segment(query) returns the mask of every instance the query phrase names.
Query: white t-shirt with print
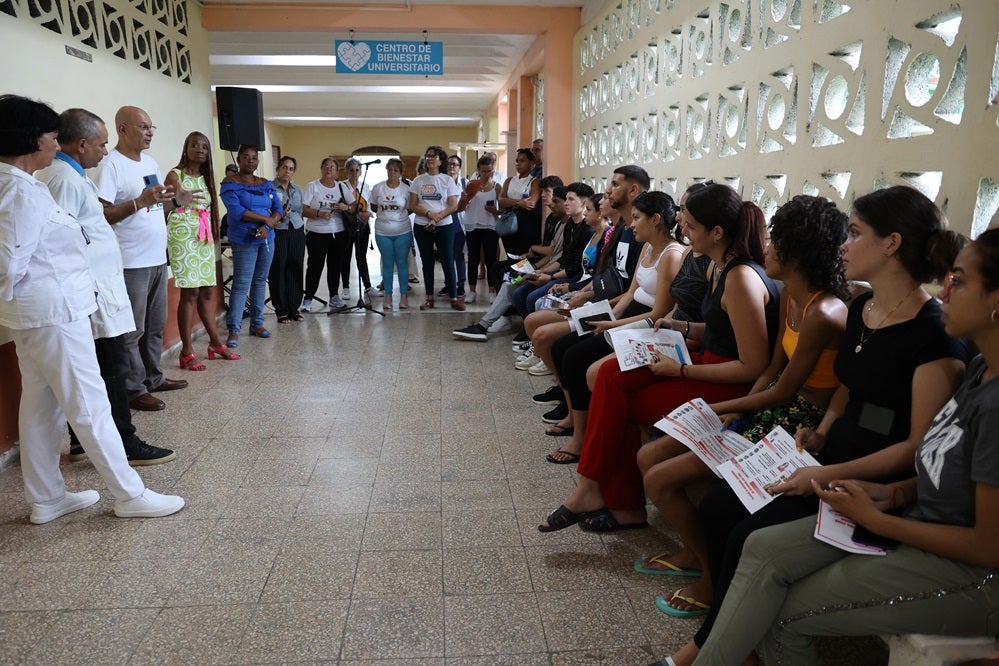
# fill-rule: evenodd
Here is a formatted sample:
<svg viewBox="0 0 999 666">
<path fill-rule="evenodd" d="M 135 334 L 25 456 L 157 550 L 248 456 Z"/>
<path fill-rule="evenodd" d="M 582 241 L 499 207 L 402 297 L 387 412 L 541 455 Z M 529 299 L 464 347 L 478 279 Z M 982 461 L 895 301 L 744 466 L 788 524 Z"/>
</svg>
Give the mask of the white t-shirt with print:
<svg viewBox="0 0 999 666">
<path fill-rule="evenodd" d="M 432 212 L 439 212 L 445 210 L 448 205 L 447 199 L 451 196 L 459 196 L 461 192 L 456 182 L 448 174 L 422 174 L 412 181 L 410 188 L 410 193 L 415 194 L 422 208 Z M 429 218 L 416 214 L 415 224 L 425 226 L 430 222 Z M 451 217 L 447 216 L 438 222 L 436 226 L 445 226 L 452 223 Z"/>
<path fill-rule="evenodd" d="M 334 207 L 342 200 L 347 203 L 353 202 L 350 186 L 341 186 L 340 181 L 332 187 L 326 187 L 318 179 L 307 184 L 304 190 L 303 205 L 318 210 L 331 209 L 333 213 L 331 218 L 307 218 L 305 225 L 306 231 L 320 233 L 339 233 L 345 231 L 341 213 Z"/>
<path fill-rule="evenodd" d="M 375 220 L 375 231 L 378 236 L 399 236 L 412 230 L 408 209 L 410 187 L 402 182 L 395 188 L 390 188 L 387 181 L 376 184 L 373 189 L 370 203 L 378 208 Z"/>
</svg>

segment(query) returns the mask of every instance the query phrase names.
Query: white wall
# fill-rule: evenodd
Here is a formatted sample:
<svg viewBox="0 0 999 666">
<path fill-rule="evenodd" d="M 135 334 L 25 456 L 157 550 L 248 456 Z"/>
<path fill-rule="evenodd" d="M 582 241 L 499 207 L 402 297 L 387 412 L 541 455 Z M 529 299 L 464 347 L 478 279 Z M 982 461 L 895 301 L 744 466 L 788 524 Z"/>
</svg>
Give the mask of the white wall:
<svg viewBox="0 0 999 666">
<path fill-rule="evenodd" d="M 728 182 L 769 212 L 796 193 L 820 194 L 847 206 L 857 196 L 887 184 L 907 183 L 918 187 L 946 211 L 955 230 L 977 233 L 996 223 L 999 204 L 999 13 L 995 0 L 876 0 L 839 2 L 822 0 L 611 0 L 575 37 L 575 92 L 576 163 L 581 177 L 600 187 L 615 166 L 630 163 L 646 166 L 659 188 L 676 195 L 695 179 L 710 178 Z M 934 80 L 934 62 L 939 68 L 939 81 Z"/>
</svg>

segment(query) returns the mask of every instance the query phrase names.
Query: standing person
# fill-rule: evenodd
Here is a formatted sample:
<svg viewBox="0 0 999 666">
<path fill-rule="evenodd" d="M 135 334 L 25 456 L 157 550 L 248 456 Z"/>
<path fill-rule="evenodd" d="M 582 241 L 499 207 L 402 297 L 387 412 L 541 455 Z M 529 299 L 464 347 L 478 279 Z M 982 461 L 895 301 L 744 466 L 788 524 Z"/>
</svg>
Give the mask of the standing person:
<svg viewBox="0 0 999 666">
<path fill-rule="evenodd" d="M 461 311 L 465 310 L 464 300 L 458 298 L 453 254 L 454 228 L 450 214 L 457 209 L 457 202 L 460 191 L 454 180 L 440 170 L 448 156 L 440 146 L 429 146 L 425 154 L 427 173 L 418 176 L 411 184 L 409 208 L 416 215 L 414 233 L 421 257 L 425 286 L 426 299 L 419 309 L 426 310 L 434 308 L 434 248 L 436 244 L 452 309 Z"/>
<path fill-rule="evenodd" d="M 192 193 L 186 190 L 176 190 L 164 184 L 156 160 L 143 152 L 149 148 L 156 128 L 146 112 L 134 106 L 123 106 L 115 115 L 118 144 L 101 163 L 96 174 L 96 181 L 106 220 L 115 228 L 122 255 L 125 281 L 134 318 L 135 330 L 126 334 L 130 368 L 125 384 L 132 409 L 155 412 L 165 408 L 165 404 L 150 393 L 186 388 L 188 381 L 164 378 L 161 367 L 164 329 L 167 321 L 167 232 L 163 214 L 191 203 Z"/>
<path fill-rule="evenodd" d="M 387 161 L 386 170 L 388 177 L 387 181 L 376 184 L 372 191 L 371 210 L 376 214 L 375 225 L 375 240 L 381 256 L 381 270 L 385 297 L 383 308 L 386 312 L 392 310 L 393 282 L 393 272 L 398 272 L 400 298 L 399 309 L 408 309 L 408 291 L 409 283 L 408 256 L 413 239 L 408 208 L 410 183 L 401 177 L 405 165 L 399 158 L 393 158 Z"/>
<path fill-rule="evenodd" d="M 106 221 L 96 186 L 83 170 L 96 167 L 107 152 L 108 133 L 103 121 L 96 115 L 83 109 L 70 109 L 61 114 L 58 140 L 60 149 L 51 165 L 35 172 L 35 178 L 46 184 L 52 197 L 61 208 L 75 217 L 91 241 L 86 247 L 86 253 L 98 298 L 96 311 L 91 314 L 90 321 L 97 361 L 111 408 L 111 414 L 122 441 L 129 464 L 133 466 L 159 464 L 175 459 L 174 451 L 149 445 L 140 439 L 132 422 L 124 380 L 129 371 L 129 360 L 124 335 L 134 329 L 134 322 L 122 273 L 122 259 L 115 233 Z M 70 427 L 70 460 L 83 460 L 87 455 L 74 430 Z"/>
<path fill-rule="evenodd" d="M 503 247 L 508 254 L 523 255 L 528 253 L 532 245 L 542 243 L 541 219 L 536 209 L 541 189 L 540 180 L 530 174 L 536 161 L 531 149 L 518 149 L 515 164 L 518 174 L 507 179 L 503 186 L 499 201 L 499 208 L 501 212 L 515 209 L 518 223 L 517 233 L 503 238 Z"/>
<path fill-rule="evenodd" d="M 767 664 L 819 664 L 813 644 L 814 637 L 917 633 L 974 636 L 992 634 L 999 601 L 995 572 L 999 565 L 999 440 L 996 436 L 999 411 L 999 229 L 985 232 L 959 254 L 945 281 L 941 309 L 947 334 L 971 340 L 982 353 L 970 362 L 962 385 L 936 416 L 914 453 L 917 476 L 890 485 L 851 480 L 846 475 L 810 484 L 819 498 L 869 531 L 901 544 L 882 558 L 850 554 L 814 539 L 815 521 L 813 516 L 757 531 L 748 538 L 714 630 L 699 653 L 696 664 L 739 664 L 759 644 Z"/>
<path fill-rule="evenodd" d="M 305 295 L 301 311 L 311 312 L 313 300 L 325 265 L 331 310 L 345 309 L 346 305 L 339 294 L 341 274 L 344 257 L 350 253 L 350 240 L 345 230 L 341 213 L 349 207 L 343 201 L 337 178 L 338 164 L 335 158 L 328 156 L 321 161 L 321 178 L 306 184 L 303 195 L 303 213 L 307 219 L 305 224 L 308 255 L 305 284 Z"/>
<path fill-rule="evenodd" d="M 302 280 L 306 241 L 303 216 L 303 189 L 291 181 L 297 169 L 297 161 L 294 157 L 284 156 L 279 161 L 276 177 L 272 182 L 281 204 L 283 215 L 275 230 L 274 257 L 271 266 L 269 281 L 271 299 L 279 324 L 291 321 L 302 321 L 303 317 L 299 310 L 302 303 L 303 289 Z"/>
<path fill-rule="evenodd" d="M 462 213 L 459 207 L 451 214 L 452 221 L 455 225 L 454 232 L 454 258 L 457 286 L 457 297 L 465 300 L 466 294 L 465 288 L 467 273 L 465 254 L 466 250 L 466 235 Z M 448 158 L 448 175 L 453 178 L 460 191 L 464 191 L 469 181 L 463 176 L 461 171 L 463 163 L 461 157 L 457 155 L 453 155 Z M 438 295 L 446 295 L 443 291 Z"/>
<path fill-rule="evenodd" d="M 359 287 L 366 296 L 380 295 L 372 288 L 367 261 L 367 252 L 370 240 L 370 226 L 371 212 L 367 209 L 371 194 L 369 186 L 365 183 L 359 183 L 360 174 L 362 167 L 360 161 L 355 158 L 350 158 L 344 163 L 348 178 L 339 185 L 345 190 L 341 197 L 350 204 L 346 212 L 355 215 L 359 222 L 355 237 L 348 240 L 353 247 L 359 277 L 362 283 Z M 344 297 L 349 296 L 349 285 L 351 261 L 351 253 L 349 247 L 342 266 L 342 274 Z"/>
<path fill-rule="evenodd" d="M 535 164 L 531 171 L 531 175 L 540 180 L 543 176 L 543 154 L 544 140 L 540 138 L 535 138 L 532 143 L 532 151 L 535 157 Z"/>
<path fill-rule="evenodd" d="M 215 241 L 220 234 L 210 144 L 207 137 L 199 132 L 193 132 L 186 138 L 179 163 L 166 177 L 166 184 L 175 189 L 186 189 L 196 194 L 189 206 L 177 208 L 167 218 L 168 253 L 175 284 L 181 291 L 178 306 L 178 328 L 181 341 L 179 367 L 202 372 L 206 367 L 193 350 L 192 339 L 193 318 L 196 311 L 209 337 L 208 357 L 211 361 L 217 356 L 226 360 L 238 360 L 240 356 L 227 348 L 218 336 L 214 306 L 214 296 L 216 281 Z"/>
<path fill-rule="evenodd" d="M 468 290 L 464 300 L 468 303 L 474 303 L 477 296 L 478 265 L 484 260 L 487 269 L 497 260 L 498 238 L 495 229 L 501 185 L 494 180 L 494 161 L 488 157 L 484 156 L 478 160 L 476 178 L 468 181 L 458 203 L 458 211 L 463 214 L 462 221 L 466 234 L 466 242 L 468 253 L 468 265 L 472 269 L 467 271 Z M 488 290 L 492 298 L 499 287 L 498 283 L 488 282 Z"/>
<path fill-rule="evenodd" d="M 249 294 L 250 316 L 249 335 L 264 338 L 271 338 L 271 332 L 264 327 L 263 316 L 267 278 L 274 253 L 274 229 L 283 217 L 283 209 L 272 182 L 255 175 L 259 162 L 257 147 L 242 145 L 237 152 L 238 174 L 229 176 L 222 182 L 221 195 L 229 215 L 229 237 L 233 251 L 233 278 L 227 322 L 229 333 L 226 344 L 230 347 L 238 347 L 242 321 L 242 308 Z"/>
<path fill-rule="evenodd" d="M 120 517 L 155 517 L 173 514 L 185 506 L 182 497 L 161 495 L 145 487 L 139 475 L 130 468 L 112 414 L 98 362 L 88 315 L 98 309 L 87 254 L 88 236 L 76 217 L 58 207 L 46 186 L 31 174 L 51 164 L 58 149 L 59 116 L 46 105 L 14 95 L 0 95 L 0 211 L 0 324 L 10 329 L 17 353 L 22 389 L 18 416 L 25 495 L 31 504 L 30 522 L 40 525 L 97 503 L 101 496 L 95 491 L 68 492 L 59 465 L 62 425 L 68 419 L 114 498 L 114 513 Z M 103 153 L 103 144 L 93 152 Z"/>
</svg>

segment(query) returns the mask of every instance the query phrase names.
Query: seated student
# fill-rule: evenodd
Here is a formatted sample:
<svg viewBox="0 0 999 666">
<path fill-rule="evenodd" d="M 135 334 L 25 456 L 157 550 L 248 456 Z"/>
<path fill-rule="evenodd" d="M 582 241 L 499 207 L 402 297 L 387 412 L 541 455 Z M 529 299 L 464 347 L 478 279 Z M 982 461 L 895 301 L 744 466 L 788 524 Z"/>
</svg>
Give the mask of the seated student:
<svg viewBox="0 0 999 666">
<path fill-rule="evenodd" d="M 601 251 L 599 264 L 591 282 L 568 300 L 570 309 L 577 307 L 595 298 L 611 300 L 625 291 L 633 276 L 642 244 L 635 241 L 634 236 L 627 228 L 631 220 L 631 203 L 639 194 L 648 190 L 650 179 L 644 168 L 634 165 L 625 165 L 615 169 L 601 204 L 603 212 L 612 220 L 613 228 Z M 568 323 L 563 319 L 554 321 L 555 325 L 534 331 L 532 340 L 524 344 L 535 348 L 517 360 L 515 367 L 526 370 L 534 368 L 541 374 L 548 374 L 542 368 L 554 368 L 554 364 L 545 355 L 554 341 L 570 332 Z M 562 404 L 543 418 L 546 423 L 555 423 L 567 416 L 567 407 Z"/>
<path fill-rule="evenodd" d="M 770 243 L 764 260 L 767 276 L 783 282 L 780 329 L 770 365 L 756 380 L 748 396 L 710 405 L 726 422 L 745 421 L 740 429 L 744 437 L 755 443 L 778 425 L 792 434 L 800 428 L 817 426 L 839 383 L 832 368 L 846 323 L 847 308 L 843 300 L 849 295 L 839 248 L 846 239 L 846 215 L 824 198 L 798 195 L 778 209 L 771 220 Z M 639 449 L 638 464 L 643 473 L 646 494 L 681 537 L 683 549 L 673 556 L 661 555 L 637 561 L 634 568 L 641 573 L 695 577 L 690 586 L 678 590 L 670 597 L 656 599 L 657 606 L 666 614 L 685 617 L 705 613 L 711 599 L 710 575 L 700 575 L 704 568 L 704 538 L 698 524 L 696 509 L 684 488 L 695 481 L 716 478 L 712 470 L 684 445 L 666 435 Z"/>
<path fill-rule="evenodd" d="M 612 349 L 605 339 L 603 332 L 647 318 L 659 319 L 674 309 L 670 286 L 679 269 L 684 248 L 679 240 L 682 236 L 677 224 L 677 207 L 670 196 L 662 192 L 645 192 L 637 197 L 632 204 L 632 232 L 638 241 L 644 243 L 629 289 L 614 304 L 612 309 L 616 318 L 614 322 L 597 322 L 594 333 L 585 336 L 569 333 L 555 342 L 552 351 L 561 386 L 565 391 L 572 407 L 573 425 L 570 432 L 556 424 L 546 431 L 549 435 L 570 434 L 581 442 L 590 398 L 587 376 L 589 367 L 615 357 Z M 567 464 L 577 461 L 580 456 L 571 449 L 560 449 L 547 456 L 548 461 L 557 464 Z M 580 436 L 576 438 L 574 430 L 578 425 Z"/>
<path fill-rule="evenodd" d="M 705 255 L 693 252 L 688 249 L 683 255 L 678 269 L 673 274 L 668 286 L 669 300 L 663 303 L 671 308 L 670 319 L 682 322 L 685 328 L 679 330 L 689 330 L 690 322 L 701 321 L 700 306 L 707 288 L 705 277 L 707 265 L 711 260 Z M 570 441 L 549 454 L 545 459 L 555 464 L 570 464 L 578 461 L 587 420 L 590 395 L 590 386 L 599 368 L 592 365 L 585 371 L 586 386 L 577 397 L 578 406 L 567 392 L 562 397 L 564 415 L 561 420 L 551 419 L 557 421 L 545 433 L 554 436 L 564 435 L 570 437 Z M 678 239 L 682 238 L 684 226 L 682 219 L 684 203 L 691 193 L 707 186 L 702 183 L 696 183 L 685 190 L 675 216 L 676 227 L 674 232 Z M 556 366 L 565 365 L 564 360 L 557 363 L 554 359 L 553 346 L 542 343 L 539 347 L 539 356 Z M 536 336 L 542 341 L 549 333 L 550 328 Z M 659 320 L 659 311 L 647 315 Z M 550 413 L 553 417 L 561 414 Z M 560 347 L 559 353 L 564 353 Z"/>
<path fill-rule="evenodd" d="M 810 480 L 826 485 L 835 479 L 852 478 L 876 481 L 904 478 L 912 474 L 915 449 L 928 430 L 934 414 L 950 399 L 957 387 L 964 367 L 965 346 L 945 333 L 938 304 L 921 285 L 944 277 L 964 239 L 944 228 L 945 220 L 933 202 L 911 187 L 895 186 L 862 196 L 855 201 L 843 250 L 846 278 L 869 283 L 873 291 L 857 297 L 850 305 L 846 328 L 834 366 L 841 383 L 818 427 L 797 431 L 798 445 L 816 454 L 823 466 L 799 469 L 771 491 L 784 494 L 751 515 L 726 485 L 716 486 L 705 495 L 697 511 L 705 538 L 706 558 L 713 585 L 713 605 L 695 638 L 672 657 L 679 666 L 689 664 L 711 631 L 747 538 L 756 529 L 816 514 L 818 503 Z"/>
<path fill-rule="evenodd" d="M 715 264 L 702 308 L 705 324 L 691 326 L 690 335 L 703 341 L 704 351 L 694 354 L 695 365 L 685 365 L 664 357 L 652 366 L 622 372 L 617 363 L 604 363 L 597 374 L 579 467 L 580 481 L 567 500 L 539 526 L 539 531 L 554 531 L 580 522 L 583 530 L 603 532 L 645 526 L 645 497 L 635 456 L 640 445 L 637 424 L 651 424 L 682 403 L 700 395 L 711 403 L 746 395 L 752 383 L 769 364 L 770 350 L 776 337 L 779 290 L 761 266 L 766 229 L 763 211 L 726 185 L 712 184 L 688 196 L 683 221 L 692 250 L 709 255 Z"/>
<path fill-rule="evenodd" d="M 947 333 L 969 339 L 982 353 L 970 362 L 963 385 L 938 413 L 916 449 L 915 460 L 917 477 L 889 485 L 849 480 L 847 475 L 810 483 L 818 497 L 871 532 L 902 544 L 882 558 L 849 554 L 812 538 L 816 519 L 809 517 L 755 532 L 747 541 L 717 622 L 695 664 L 738 664 L 759 644 L 766 664 L 820 664 L 812 644 L 813 636 L 890 634 L 914 632 L 963 636 L 995 635 L 999 598 L 999 474 L 999 380 L 999 230 L 987 230 L 959 254 L 944 286 L 942 311 Z M 894 515 L 892 509 L 908 504 L 905 516 Z"/>
</svg>

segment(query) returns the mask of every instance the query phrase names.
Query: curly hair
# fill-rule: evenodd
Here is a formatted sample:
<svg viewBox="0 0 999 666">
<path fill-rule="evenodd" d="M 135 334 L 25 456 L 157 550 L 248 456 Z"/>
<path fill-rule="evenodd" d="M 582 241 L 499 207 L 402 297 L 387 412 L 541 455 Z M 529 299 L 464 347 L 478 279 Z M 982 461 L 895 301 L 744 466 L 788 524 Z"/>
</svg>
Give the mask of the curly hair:
<svg viewBox="0 0 999 666">
<path fill-rule="evenodd" d="M 780 207 L 775 213 L 771 221 L 770 241 L 781 263 L 793 265 L 805 277 L 810 291 L 827 291 L 845 300 L 849 293 L 842 260 L 841 245 L 845 242 L 847 215 L 838 209 L 834 203 L 822 197 L 798 195 Z"/>
</svg>

